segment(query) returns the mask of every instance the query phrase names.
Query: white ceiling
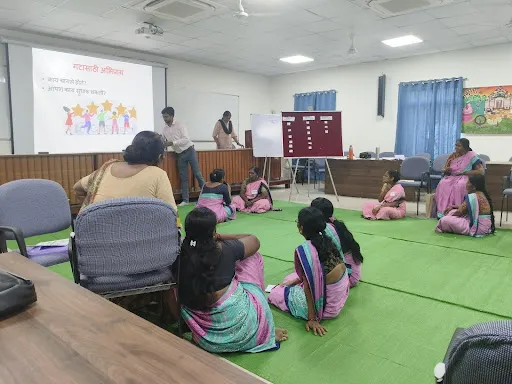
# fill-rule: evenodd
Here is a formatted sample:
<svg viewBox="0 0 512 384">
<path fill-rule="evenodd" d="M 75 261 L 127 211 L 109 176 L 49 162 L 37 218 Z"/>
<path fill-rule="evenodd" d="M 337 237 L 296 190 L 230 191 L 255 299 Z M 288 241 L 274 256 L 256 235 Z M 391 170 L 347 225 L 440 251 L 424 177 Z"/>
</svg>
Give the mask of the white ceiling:
<svg viewBox="0 0 512 384">
<path fill-rule="evenodd" d="M 270 76 L 300 71 L 468 48 L 512 42 L 512 28 L 504 27 L 512 19 L 512 0 L 455 0 L 455 4 L 384 19 L 375 11 L 361 7 L 348 0 L 242 0 L 248 13 L 266 13 L 271 15 L 250 17 L 244 21 L 233 18 L 239 0 L 212 0 L 224 6 L 210 18 L 193 23 L 184 23 L 167 19 L 159 19 L 147 14 L 126 8 L 130 0 L 0 0 L 0 28 L 30 32 L 148 52 L 162 56 L 236 70 Z M 400 36 L 406 34 L 413 34 L 423 39 L 425 43 L 399 48 L 391 48 L 382 44 L 381 40 Z M 133 33 L 142 21 L 151 21 L 164 29 L 164 36 L 148 39 Z M 316 61 L 308 64 L 294 65 L 278 62 L 279 57 L 301 54 L 313 57 Z M 355 33 L 355 41 L 359 54 L 356 59 L 346 56 L 350 45 L 349 33 Z"/>
</svg>

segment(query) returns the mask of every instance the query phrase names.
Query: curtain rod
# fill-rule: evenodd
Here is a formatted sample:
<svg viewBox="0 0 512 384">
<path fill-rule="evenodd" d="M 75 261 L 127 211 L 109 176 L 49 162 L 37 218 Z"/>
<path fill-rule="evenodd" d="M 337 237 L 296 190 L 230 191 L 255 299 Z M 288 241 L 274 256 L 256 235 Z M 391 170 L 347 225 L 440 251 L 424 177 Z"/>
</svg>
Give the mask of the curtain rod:
<svg viewBox="0 0 512 384">
<path fill-rule="evenodd" d="M 337 93 L 337 91 L 335 90 L 327 90 L 323 91 L 316 91 L 310 92 L 298 93 L 294 94 L 294 96 L 303 95 L 309 95 L 317 93 Z"/>
<path fill-rule="evenodd" d="M 408 82 L 402 82 L 398 84 L 403 85 L 410 85 L 423 84 L 427 84 L 433 82 L 438 82 L 436 83 L 442 82 L 446 82 L 457 81 L 461 80 L 464 81 L 469 80 L 466 78 L 449 78 L 445 79 L 440 79 L 424 80 Z"/>
</svg>

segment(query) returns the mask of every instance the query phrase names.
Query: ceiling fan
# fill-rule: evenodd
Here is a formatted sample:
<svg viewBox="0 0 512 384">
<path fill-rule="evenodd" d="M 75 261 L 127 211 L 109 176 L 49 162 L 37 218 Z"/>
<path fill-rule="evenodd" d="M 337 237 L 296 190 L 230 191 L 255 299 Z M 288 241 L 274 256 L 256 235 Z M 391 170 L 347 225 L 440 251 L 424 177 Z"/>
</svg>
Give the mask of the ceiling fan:
<svg viewBox="0 0 512 384">
<path fill-rule="evenodd" d="M 347 52 L 347 55 L 352 58 L 357 57 L 359 52 L 357 48 L 355 47 L 354 38 L 354 34 L 352 33 L 351 32 L 349 36 L 351 41 L 351 45 Z"/>
<path fill-rule="evenodd" d="M 243 0 L 239 0 L 238 7 L 238 11 L 234 13 L 233 17 L 243 20 L 247 19 L 249 16 L 254 17 L 254 16 L 259 17 L 266 17 L 277 16 L 280 14 L 274 13 L 250 13 L 246 12 L 243 6 L 242 1 Z"/>
</svg>

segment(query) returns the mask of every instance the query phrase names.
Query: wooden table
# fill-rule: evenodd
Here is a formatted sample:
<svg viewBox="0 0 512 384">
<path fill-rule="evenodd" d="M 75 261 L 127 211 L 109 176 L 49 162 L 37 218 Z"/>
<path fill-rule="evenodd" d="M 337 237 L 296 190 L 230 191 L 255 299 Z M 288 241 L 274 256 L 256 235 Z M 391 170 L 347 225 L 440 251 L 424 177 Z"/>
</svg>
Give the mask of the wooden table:
<svg viewBox="0 0 512 384">
<path fill-rule="evenodd" d="M 0 254 L 0 268 L 32 280 L 36 287 L 38 302 L 24 312 L 0 321 L 0 383 L 40 384 L 49 383 L 195 383 L 262 383 L 263 381 L 231 364 L 201 350 L 190 343 L 144 320 L 25 258 L 15 253 Z"/>
<path fill-rule="evenodd" d="M 357 197 L 376 199 L 380 192 L 382 185 L 382 176 L 388 170 L 399 170 L 401 165 L 401 160 L 360 160 L 328 159 L 329 163 L 337 190 L 339 195 Z M 501 203 L 503 187 L 503 176 L 509 175 L 512 167 L 512 163 L 493 163 L 491 162 L 485 165 L 487 169 L 486 178 L 486 182 L 487 188 L 492 198 L 495 210 L 501 209 Z M 412 188 L 406 188 L 406 199 L 409 201 L 414 201 L 414 192 Z M 335 194 L 331 184 L 328 179 L 325 185 L 325 192 L 328 194 Z"/>
</svg>

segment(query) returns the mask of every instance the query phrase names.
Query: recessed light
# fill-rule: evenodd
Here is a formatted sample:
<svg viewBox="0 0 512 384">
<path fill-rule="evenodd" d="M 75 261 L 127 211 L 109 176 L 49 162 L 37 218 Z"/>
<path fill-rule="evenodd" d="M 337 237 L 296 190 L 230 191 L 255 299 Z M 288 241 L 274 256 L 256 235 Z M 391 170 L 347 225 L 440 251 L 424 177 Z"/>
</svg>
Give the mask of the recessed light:
<svg viewBox="0 0 512 384">
<path fill-rule="evenodd" d="M 414 44 L 421 43 L 424 41 L 419 38 L 415 36 L 411 35 L 405 35 L 407 36 L 397 37 L 399 38 L 389 39 L 381 42 L 391 47 L 399 47 Z"/>
<path fill-rule="evenodd" d="M 281 61 L 292 64 L 298 64 L 310 62 L 314 61 L 314 59 L 301 55 L 297 55 L 293 56 L 281 58 L 280 57 L 280 61 Z"/>
</svg>

